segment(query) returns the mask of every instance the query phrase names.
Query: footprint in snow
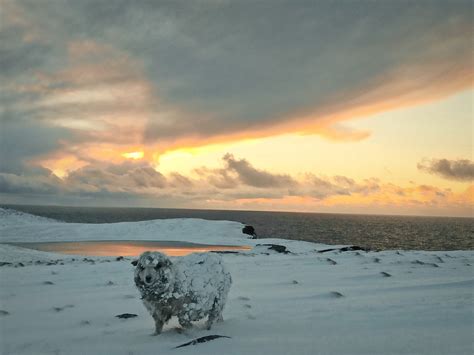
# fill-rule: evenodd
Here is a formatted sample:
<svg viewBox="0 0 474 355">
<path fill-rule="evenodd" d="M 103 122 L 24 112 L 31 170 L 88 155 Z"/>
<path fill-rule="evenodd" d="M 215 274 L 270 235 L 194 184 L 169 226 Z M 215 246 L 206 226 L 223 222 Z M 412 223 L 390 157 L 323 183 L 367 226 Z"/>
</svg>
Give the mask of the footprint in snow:
<svg viewBox="0 0 474 355">
<path fill-rule="evenodd" d="M 331 291 L 329 294 L 330 297 L 333 298 L 340 298 L 345 297 L 342 293 L 335 291 Z"/>
<path fill-rule="evenodd" d="M 57 312 L 60 312 L 67 308 L 74 308 L 74 305 L 68 304 L 70 305 L 66 305 L 62 307 L 53 307 L 53 310 Z"/>
</svg>

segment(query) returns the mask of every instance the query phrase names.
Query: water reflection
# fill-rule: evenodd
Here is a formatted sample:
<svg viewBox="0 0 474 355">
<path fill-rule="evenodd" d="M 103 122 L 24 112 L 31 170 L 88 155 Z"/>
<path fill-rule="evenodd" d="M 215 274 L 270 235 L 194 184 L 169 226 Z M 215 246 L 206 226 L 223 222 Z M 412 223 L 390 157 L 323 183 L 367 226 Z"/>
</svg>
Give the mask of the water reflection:
<svg viewBox="0 0 474 355">
<path fill-rule="evenodd" d="M 170 256 L 183 256 L 188 254 L 197 252 L 220 251 L 228 251 L 251 250 L 250 246 L 236 246 L 200 244 L 184 242 L 159 241 L 84 241 L 80 242 L 52 242 L 30 243 L 9 243 L 12 245 L 41 251 L 75 255 L 94 256 L 137 256 L 146 251 L 156 251 L 161 252 Z"/>
</svg>

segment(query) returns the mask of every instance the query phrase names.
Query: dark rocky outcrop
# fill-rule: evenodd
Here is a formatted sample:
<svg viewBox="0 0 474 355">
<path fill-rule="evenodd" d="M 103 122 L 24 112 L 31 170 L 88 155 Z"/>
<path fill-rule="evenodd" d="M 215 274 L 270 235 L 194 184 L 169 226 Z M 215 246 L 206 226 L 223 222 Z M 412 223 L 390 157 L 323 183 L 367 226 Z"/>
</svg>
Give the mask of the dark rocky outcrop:
<svg viewBox="0 0 474 355">
<path fill-rule="evenodd" d="M 254 227 L 249 225 L 247 225 L 242 229 L 242 233 L 252 236 L 252 239 L 257 239 L 257 235 Z"/>
</svg>

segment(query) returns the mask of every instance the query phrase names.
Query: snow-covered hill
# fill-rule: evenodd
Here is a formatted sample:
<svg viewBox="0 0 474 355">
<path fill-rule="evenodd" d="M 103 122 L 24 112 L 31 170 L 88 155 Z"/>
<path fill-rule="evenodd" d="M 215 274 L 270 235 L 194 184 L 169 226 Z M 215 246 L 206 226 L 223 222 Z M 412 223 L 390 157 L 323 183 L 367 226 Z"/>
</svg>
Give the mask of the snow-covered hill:
<svg viewBox="0 0 474 355">
<path fill-rule="evenodd" d="M 159 336 L 153 337 L 153 320 L 147 313 L 134 286 L 131 258 L 101 257 L 82 257 L 41 252 L 0 244 L 0 262 L 10 262 L 0 267 L 0 349 L 2 354 L 279 354 L 471 354 L 473 350 L 472 336 L 473 318 L 473 251 L 442 252 L 402 251 L 367 252 L 359 251 L 317 253 L 332 246 L 285 240 L 251 240 L 241 233 L 242 225 L 237 222 L 184 219 L 108 224 L 70 224 L 1 209 L 0 214 L 0 242 L 96 240 L 169 240 L 211 244 L 248 245 L 254 247 L 250 252 L 222 255 L 234 279 L 224 314 L 225 321 L 208 332 L 202 324 L 183 332 L 176 332 L 177 322 L 173 320 Z M 174 348 L 195 338 L 211 334 L 230 336 L 204 343 L 176 349 Z M 273 243 L 286 246 L 291 253 L 282 254 L 256 244 Z M 114 317 L 122 313 L 135 313 L 138 317 L 123 320 Z"/>
</svg>

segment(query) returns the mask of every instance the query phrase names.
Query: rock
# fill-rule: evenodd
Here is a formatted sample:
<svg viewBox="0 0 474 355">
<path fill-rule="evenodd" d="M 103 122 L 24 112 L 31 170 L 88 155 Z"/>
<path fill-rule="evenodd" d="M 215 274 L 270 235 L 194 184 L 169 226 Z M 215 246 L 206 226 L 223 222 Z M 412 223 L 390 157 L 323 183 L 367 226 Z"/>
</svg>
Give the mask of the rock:
<svg viewBox="0 0 474 355">
<path fill-rule="evenodd" d="M 336 248 L 326 249 L 318 251 L 318 253 L 323 253 L 331 251 L 345 252 L 350 251 L 363 251 L 367 252 L 371 249 L 358 246 L 347 246 L 349 247 Z"/>
<path fill-rule="evenodd" d="M 120 261 L 124 260 L 124 257 L 122 256 L 118 256 L 116 259 L 116 261 Z"/>
<path fill-rule="evenodd" d="M 392 275 L 386 272 L 381 272 L 379 273 L 385 277 L 391 277 Z"/>
<path fill-rule="evenodd" d="M 204 336 L 193 340 L 187 343 L 185 343 L 174 348 L 179 348 L 192 345 L 197 345 L 197 344 L 206 342 L 214 340 L 220 338 L 228 338 L 230 339 L 231 337 L 219 335 L 207 335 L 209 336 Z"/>
<path fill-rule="evenodd" d="M 138 315 L 129 313 L 124 313 L 122 314 L 116 315 L 115 317 L 122 319 L 126 319 L 131 318 L 138 317 Z"/>
<path fill-rule="evenodd" d="M 247 225 L 242 229 L 242 233 L 252 236 L 252 239 L 257 239 L 257 235 L 253 226 Z"/>
<path fill-rule="evenodd" d="M 11 265 L 13 263 L 7 262 L 0 262 L 0 267 L 3 266 L 7 265 Z"/>
<path fill-rule="evenodd" d="M 11 314 L 9 312 L 4 310 L 0 310 L 0 316 L 5 316 Z"/>
<path fill-rule="evenodd" d="M 43 284 L 46 285 L 54 285 L 54 282 L 50 281 L 44 281 Z"/>
<path fill-rule="evenodd" d="M 257 246 L 267 246 L 269 247 L 268 250 L 273 250 L 279 253 L 288 254 L 290 253 L 285 246 L 273 244 L 257 244 Z"/>
<path fill-rule="evenodd" d="M 326 260 L 329 264 L 333 265 L 337 265 L 337 262 L 332 259 L 328 258 Z"/>
</svg>

